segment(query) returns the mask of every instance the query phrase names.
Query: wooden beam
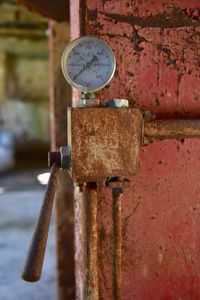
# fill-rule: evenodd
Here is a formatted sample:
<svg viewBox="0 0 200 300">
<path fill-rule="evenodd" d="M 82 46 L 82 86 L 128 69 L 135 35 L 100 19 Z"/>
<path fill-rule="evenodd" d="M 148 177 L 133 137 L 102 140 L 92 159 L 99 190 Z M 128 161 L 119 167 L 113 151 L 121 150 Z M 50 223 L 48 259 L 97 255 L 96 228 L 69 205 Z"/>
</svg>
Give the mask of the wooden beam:
<svg viewBox="0 0 200 300">
<path fill-rule="evenodd" d="M 14 21 L 6 21 L 0 22 L 0 30 L 1 28 L 6 29 L 13 29 L 30 30 L 45 30 L 49 27 L 48 26 L 47 22 L 22 22 L 16 21 L 12 20 Z"/>
<path fill-rule="evenodd" d="M 45 33 L 45 31 L 37 30 L 25 30 L 14 28 L 9 29 L 5 28 L 0 28 L 0 37 L 8 38 L 13 37 L 20 39 L 31 39 L 36 40 L 47 39 L 47 37 Z"/>
<path fill-rule="evenodd" d="M 61 21 L 69 21 L 69 1 L 67 0 L 59 0 L 55 1 L 43 0 L 17 0 L 18 3 L 23 5 L 27 7 L 29 10 L 34 11 L 35 11 L 46 17 L 50 18 L 54 20 Z"/>
</svg>

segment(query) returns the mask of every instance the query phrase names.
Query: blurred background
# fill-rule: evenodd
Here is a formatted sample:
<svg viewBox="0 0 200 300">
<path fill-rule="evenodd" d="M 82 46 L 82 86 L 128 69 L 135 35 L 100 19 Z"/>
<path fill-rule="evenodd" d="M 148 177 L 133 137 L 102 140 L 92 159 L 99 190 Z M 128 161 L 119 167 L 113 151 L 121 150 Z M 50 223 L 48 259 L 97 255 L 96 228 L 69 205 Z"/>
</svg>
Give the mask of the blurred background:
<svg viewBox="0 0 200 300">
<path fill-rule="evenodd" d="M 24 169 L 45 166 L 45 158 L 46 152 L 49 148 L 49 124 L 48 109 L 49 91 L 48 87 L 49 83 L 48 40 L 47 41 L 48 29 L 48 24 L 47 20 L 29 11 L 13 1 L 1 1 L 0 12 L 0 112 L 0 139 L 1 155 L 2 159 L 0 167 L 1 172 L 5 171 L 12 167 Z M 40 149 L 41 156 L 35 155 L 37 149 Z M 5 147 L 7 151 L 3 151 Z"/>
<path fill-rule="evenodd" d="M 12 1 L 0 1 L 0 300 L 23 299 L 55 299 L 55 273 L 54 226 L 52 221 L 48 243 L 42 280 L 34 285 L 23 282 L 20 277 L 35 221 L 39 211 L 44 190 L 44 186 L 40 181 L 46 181 L 45 175 L 39 175 L 48 172 L 47 163 L 47 153 L 50 148 L 49 103 L 49 61 L 48 40 L 49 32 L 47 19 Z"/>
</svg>

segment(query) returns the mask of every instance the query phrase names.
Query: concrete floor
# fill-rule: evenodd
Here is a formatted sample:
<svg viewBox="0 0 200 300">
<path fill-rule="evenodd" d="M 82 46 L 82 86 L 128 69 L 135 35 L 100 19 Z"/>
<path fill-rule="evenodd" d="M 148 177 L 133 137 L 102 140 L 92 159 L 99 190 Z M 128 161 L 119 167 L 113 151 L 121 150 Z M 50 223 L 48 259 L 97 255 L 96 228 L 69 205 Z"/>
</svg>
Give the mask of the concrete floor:
<svg viewBox="0 0 200 300">
<path fill-rule="evenodd" d="M 22 280 L 20 276 L 23 266 L 33 229 L 40 207 L 44 190 L 37 182 L 36 175 L 45 170 L 38 171 L 26 172 L 14 172 L 0 177 L 0 300 L 56 300 L 55 273 L 55 254 L 54 227 L 52 222 L 50 230 L 42 277 L 39 283 L 27 283 Z"/>
</svg>

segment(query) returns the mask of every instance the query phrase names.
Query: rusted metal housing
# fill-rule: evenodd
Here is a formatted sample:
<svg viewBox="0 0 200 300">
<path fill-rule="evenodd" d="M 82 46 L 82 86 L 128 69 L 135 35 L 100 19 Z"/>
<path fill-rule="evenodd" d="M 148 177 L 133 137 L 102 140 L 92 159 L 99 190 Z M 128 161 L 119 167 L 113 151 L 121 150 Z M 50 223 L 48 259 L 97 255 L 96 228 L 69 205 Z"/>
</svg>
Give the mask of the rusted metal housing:
<svg viewBox="0 0 200 300">
<path fill-rule="evenodd" d="M 72 158 L 72 177 L 79 182 L 93 182 L 104 181 L 107 177 L 130 176 L 136 174 L 139 166 L 139 150 L 141 143 L 142 126 L 143 118 L 140 110 L 132 108 L 123 108 L 119 109 L 113 108 L 68 108 L 68 144 L 71 148 Z"/>
</svg>

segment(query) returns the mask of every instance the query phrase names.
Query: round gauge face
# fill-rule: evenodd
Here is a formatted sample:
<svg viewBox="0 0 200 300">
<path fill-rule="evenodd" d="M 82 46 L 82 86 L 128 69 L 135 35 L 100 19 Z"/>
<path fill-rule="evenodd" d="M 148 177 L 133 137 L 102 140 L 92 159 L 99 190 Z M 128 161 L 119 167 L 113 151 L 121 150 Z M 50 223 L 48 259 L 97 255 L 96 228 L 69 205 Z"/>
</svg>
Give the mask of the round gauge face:
<svg viewBox="0 0 200 300">
<path fill-rule="evenodd" d="M 61 61 L 61 65 L 63 73 L 65 77 L 69 84 L 73 86 L 82 91 L 89 92 L 94 92 L 106 86 L 113 76 L 115 71 L 116 65 L 115 58 L 113 52 L 109 46 L 105 42 L 98 38 L 94 37 L 82 37 L 72 41 L 69 45 L 67 45 L 63 52 Z"/>
</svg>

